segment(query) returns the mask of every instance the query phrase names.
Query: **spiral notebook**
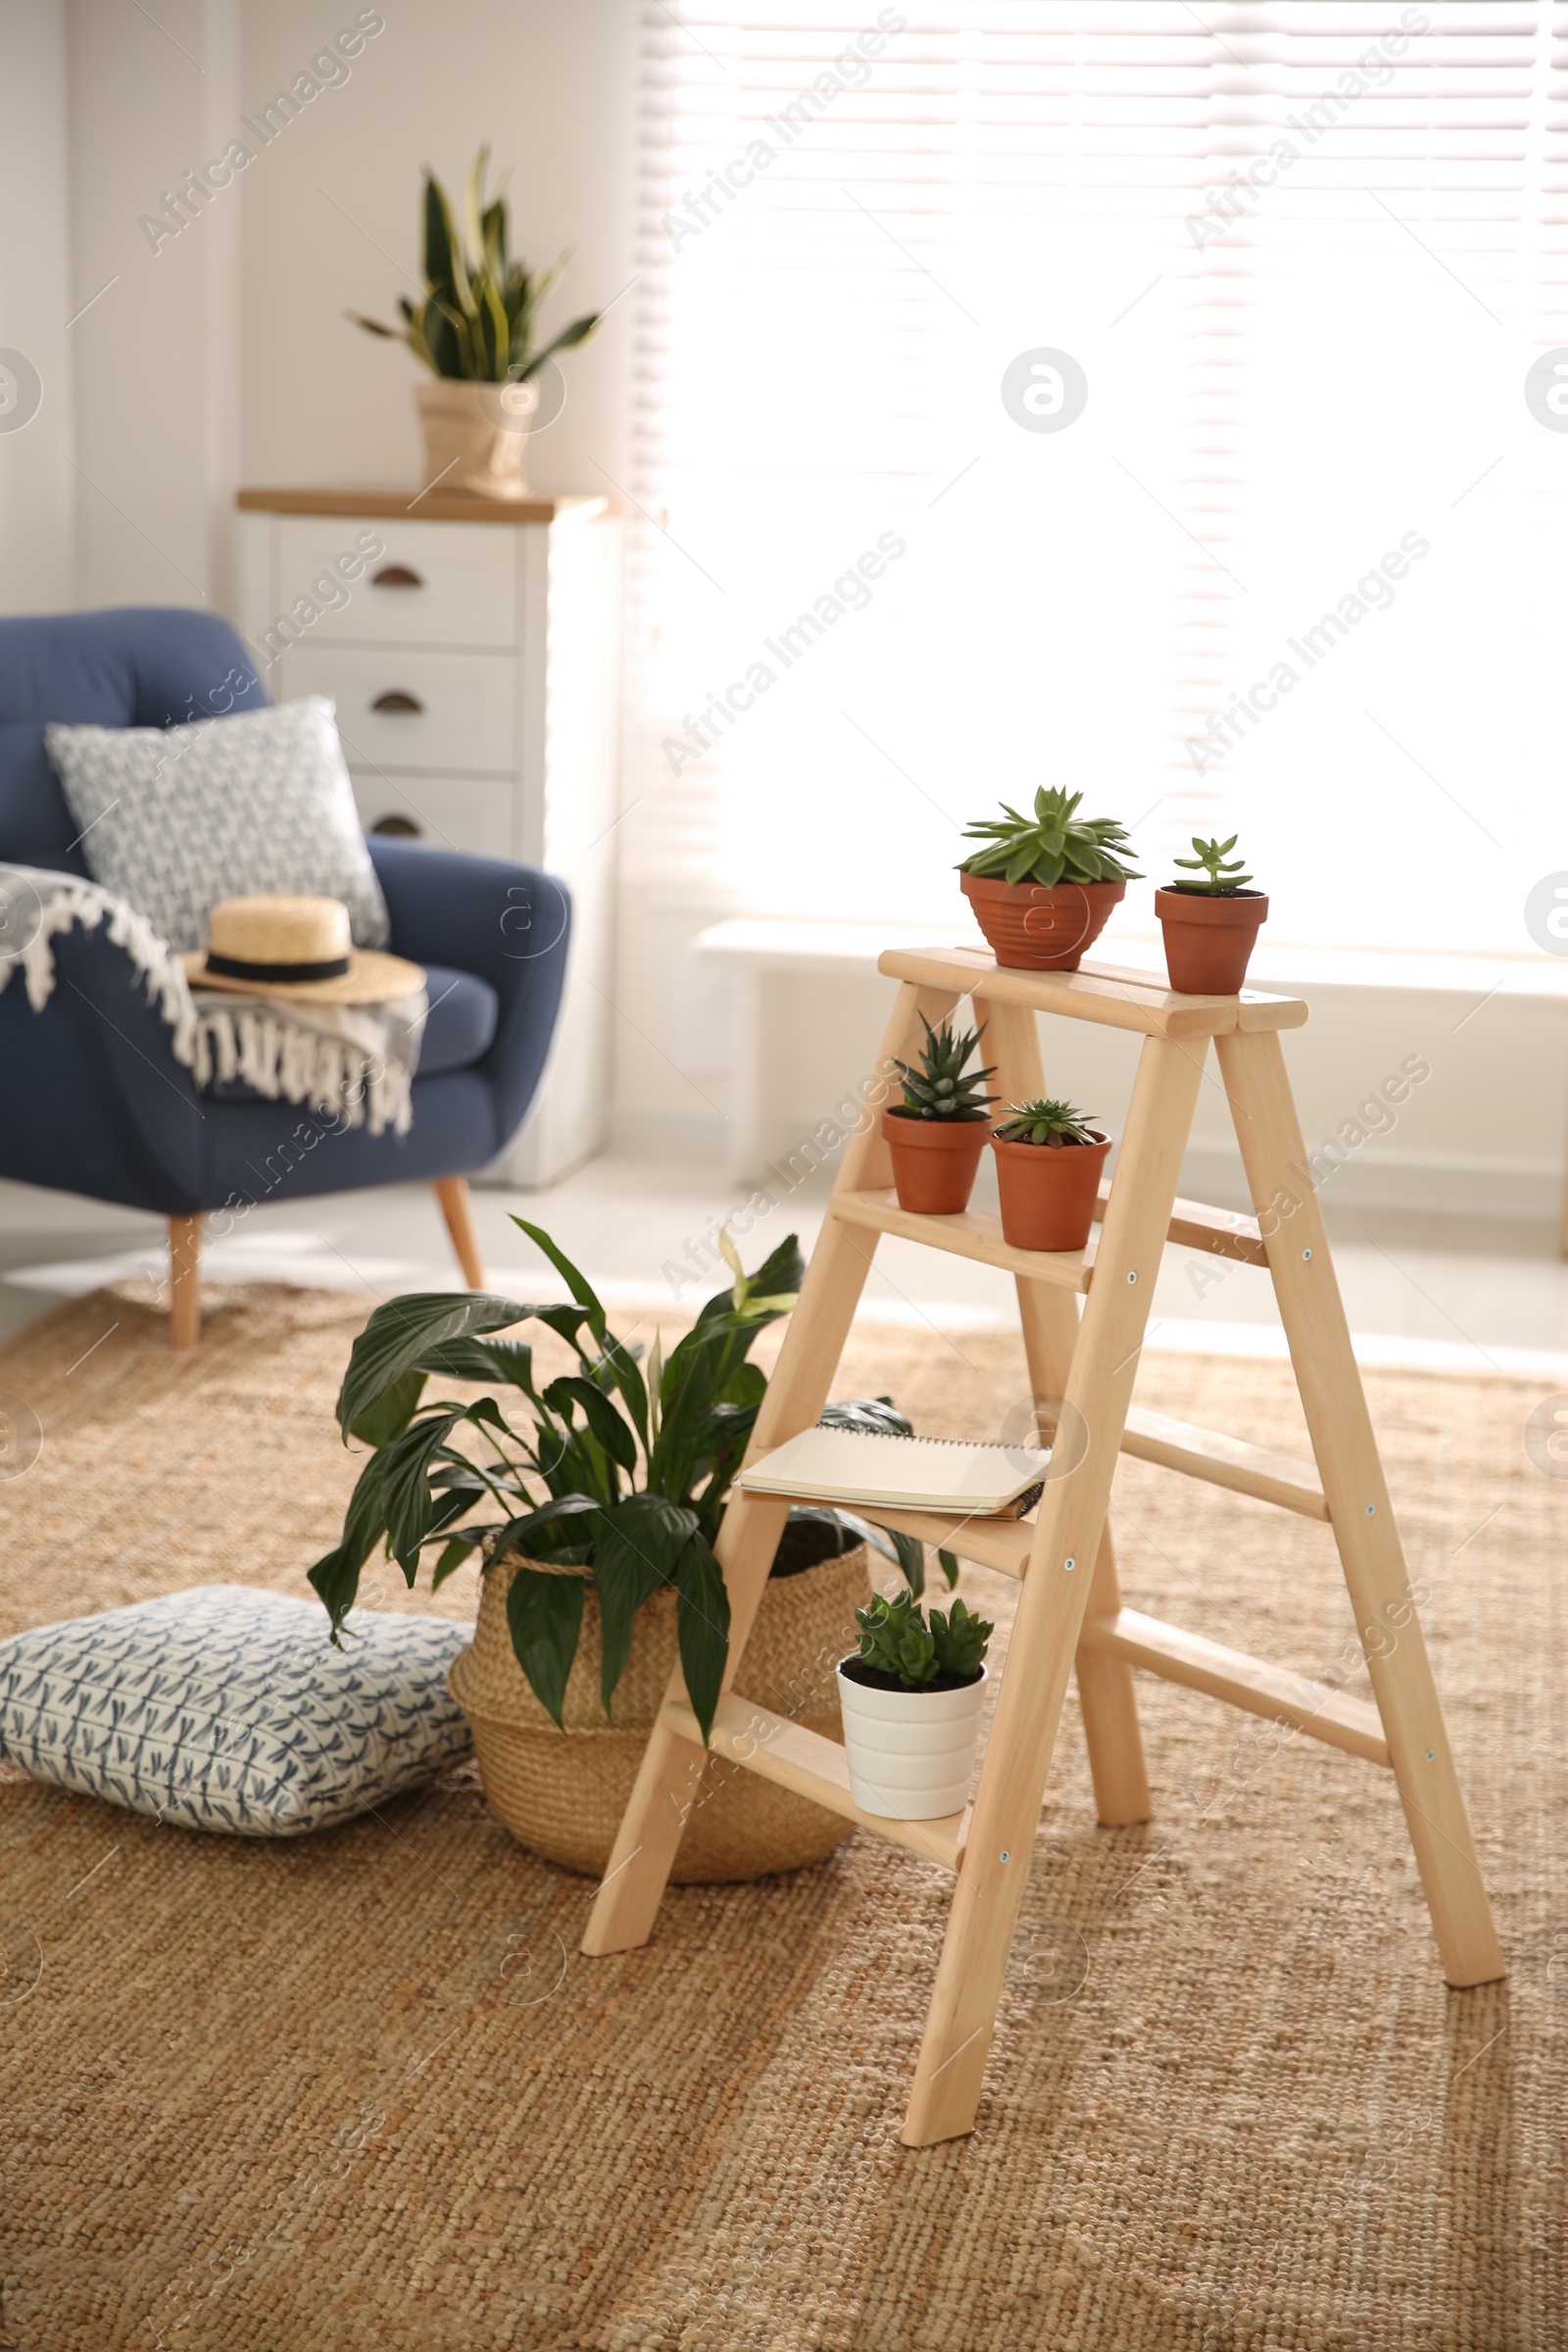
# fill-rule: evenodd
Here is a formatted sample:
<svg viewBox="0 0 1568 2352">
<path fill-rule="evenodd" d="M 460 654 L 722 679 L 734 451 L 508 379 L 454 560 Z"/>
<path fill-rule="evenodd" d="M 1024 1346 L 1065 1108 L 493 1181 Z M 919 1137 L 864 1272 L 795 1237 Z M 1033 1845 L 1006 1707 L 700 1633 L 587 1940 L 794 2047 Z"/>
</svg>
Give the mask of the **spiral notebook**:
<svg viewBox="0 0 1568 2352">
<path fill-rule="evenodd" d="M 958 1512 L 985 1516 L 1019 1515 L 1032 1499 L 1049 1468 L 1050 1452 L 1026 1446 L 1005 1446 L 817 1427 L 803 1432 L 743 1470 L 734 1483 L 747 1492 L 836 1503 Z"/>
</svg>

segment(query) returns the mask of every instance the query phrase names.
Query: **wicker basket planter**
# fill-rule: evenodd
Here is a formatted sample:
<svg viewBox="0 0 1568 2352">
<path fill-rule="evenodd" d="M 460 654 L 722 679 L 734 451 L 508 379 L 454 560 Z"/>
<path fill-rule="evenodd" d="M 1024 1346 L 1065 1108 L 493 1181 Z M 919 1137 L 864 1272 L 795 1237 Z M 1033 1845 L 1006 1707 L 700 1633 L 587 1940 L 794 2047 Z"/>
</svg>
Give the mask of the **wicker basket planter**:
<svg viewBox="0 0 1568 2352">
<path fill-rule="evenodd" d="M 484 1574 L 475 1641 L 449 1668 L 449 1686 L 469 1720 L 487 1801 L 501 1822 L 530 1850 L 572 1870 L 602 1876 L 677 1655 L 674 1592 L 661 1592 L 635 1615 L 629 1661 L 614 1695 L 614 1725 L 607 1725 L 600 1701 L 601 1639 L 597 1600 L 589 1590 L 560 1731 L 538 1702 L 513 1651 L 505 1601 L 518 1562 L 503 1562 Z M 872 1590 L 869 1557 L 865 1546 L 794 1575 L 770 1579 L 745 1651 L 739 1684 L 745 1695 L 828 1737 L 841 1738 L 836 1664 L 856 1643 L 854 1613 Z M 818 1861 L 851 1835 L 854 1825 L 720 1757 L 710 1764 L 699 1785 L 671 1876 L 681 1884 L 746 1880 Z"/>
</svg>

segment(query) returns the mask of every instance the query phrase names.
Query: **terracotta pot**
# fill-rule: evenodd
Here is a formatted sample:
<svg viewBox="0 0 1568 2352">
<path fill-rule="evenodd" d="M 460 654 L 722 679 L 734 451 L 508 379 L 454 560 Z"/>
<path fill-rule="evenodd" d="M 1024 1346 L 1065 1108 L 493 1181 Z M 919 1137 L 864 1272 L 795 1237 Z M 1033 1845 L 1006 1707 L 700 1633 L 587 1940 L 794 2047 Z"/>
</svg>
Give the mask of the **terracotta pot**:
<svg viewBox="0 0 1568 2352">
<path fill-rule="evenodd" d="M 928 1119 L 886 1108 L 882 1115 L 882 1132 L 891 1149 L 898 1205 L 913 1213 L 943 1215 L 961 1213 L 967 1206 L 989 1131 L 987 1119 L 950 1120 Z"/>
<path fill-rule="evenodd" d="M 1031 883 L 1012 884 L 960 871 L 961 887 L 1001 966 L 1033 970 L 1074 970 L 1125 894 L 1126 883 L 1061 884 L 1050 887 Z"/>
<path fill-rule="evenodd" d="M 1171 988 L 1178 993 L 1231 995 L 1242 989 L 1259 926 L 1268 918 L 1269 903 L 1265 894 L 1244 891 L 1226 898 L 1160 887 L 1155 894 L 1154 907 L 1163 929 L 1168 976 Z"/>
<path fill-rule="evenodd" d="M 527 495 L 524 466 L 528 430 L 539 402 L 538 387 L 532 383 L 483 383 L 444 379 L 416 384 L 415 394 L 424 444 L 424 481 L 431 484 L 439 478 L 443 489 L 462 490 L 502 499 L 518 499 Z"/>
<path fill-rule="evenodd" d="M 1091 1129 L 1098 1139 L 1092 1144 L 1038 1145 L 1004 1140 L 993 1133 L 991 1141 L 996 1157 L 1004 1239 L 1014 1248 L 1054 1252 L 1081 1250 L 1089 1240 L 1104 1161 L 1111 1140 Z"/>
</svg>

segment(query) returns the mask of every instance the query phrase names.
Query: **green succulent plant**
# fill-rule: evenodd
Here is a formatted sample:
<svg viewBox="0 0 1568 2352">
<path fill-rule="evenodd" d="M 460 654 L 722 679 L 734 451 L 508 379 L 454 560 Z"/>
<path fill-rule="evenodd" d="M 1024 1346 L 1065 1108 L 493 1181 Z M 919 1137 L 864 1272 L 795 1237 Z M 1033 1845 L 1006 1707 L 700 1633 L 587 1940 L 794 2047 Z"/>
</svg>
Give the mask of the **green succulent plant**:
<svg viewBox="0 0 1568 2352">
<path fill-rule="evenodd" d="M 910 1593 L 903 1591 L 890 1599 L 874 1594 L 866 1607 L 856 1611 L 858 1657 L 867 1667 L 896 1678 L 904 1688 L 916 1690 L 928 1688 L 941 1676 L 972 1682 L 985 1659 L 993 1624 L 969 1611 L 962 1599 L 955 1599 L 949 1614 L 933 1607 L 927 1617 Z"/>
<path fill-rule="evenodd" d="M 1250 873 L 1243 871 L 1244 859 L 1239 858 L 1227 861 L 1230 852 L 1235 849 L 1238 837 L 1234 834 L 1222 843 L 1213 838 L 1206 842 L 1195 836 L 1190 844 L 1197 855 L 1191 858 L 1175 858 L 1174 864 L 1203 878 L 1175 882 L 1168 887 L 1183 893 L 1208 895 L 1235 894 L 1253 879 Z"/>
<path fill-rule="evenodd" d="M 378 1305 L 354 1343 L 336 1406 L 341 1430 L 372 1447 L 346 1510 L 340 1543 L 309 1571 L 338 1642 L 366 1562 L 380 1544 L 413 1588 L 424 1553 L 434 1549 L 433 1590 L 476 1551 L 485 1570 L 510 1554 L 589 1571 L 587 1579 L 518 1568 L 507 1596 L 513 1650 L 538 1698 L 559 1725 L 589 1581 L 599 1601 L 603 1642 L 601 1695 L 607 1717 L 629 1652 L 634 1613 L 659 1591 L 674 1586 L 679 1653 L 694 1710 L 709 1733 L 727 1656 L 729 1608 L 712 1543 L 768 1382 L 747 1356 L 759 1333 L 793 1307 L 805 1266 L 793 1234 L 749 1277 L 726 1231 L 719 1244 L 735 1281 L 704 1303 L 695 1326 L 665 1356 L 657 1339 L 649 1355 L 610 1335 L 605 1309 L 586 1279 L 541 1228 L 514 1219 L 564 1279 L 573 1303 L 522 1304 L 491 1294 L 411 1294 Z M 801 1567 L 870 1542 L 921 1591 L 924 1546 L 843 1513 L 803 1506 L 786 1523 Z M 496 1335 L 526 1320 L 541 1323 L 573 1348 L 578 1368 L 538 1387 L 531 1346 Z M 830 1404 L 822 1418 L 840 1426 L 911 1434 L 889 1397 Z M 430 1376 L 498 1390 L 469 1402 L 422 1399 Z M 957 1565 L 941 1554 L 951 1584 Z"/>
<path fill-rule="evenodd" d="M 993 1066 L 965 1072 L 966 1061 L 977 1052 L 985 1030 L 956 1032 L 948 1020 L 935 1032 L 921 1014 L 926 1036 L 918 1070 L 894 1056 L 903 1080 L 903 1111 L 922 1118 L 966 1121 L 982 1120 L 996 1098 L 980 1091 L 986 1078 L 996 1073 Z"/>
<path fill-rule="evenodd" d="M 999 1140 L 1042 1146 L 1089 1145 L 1099 1140 L 1088 1124 L 1095 1114 L 1086 1114 L 1065 1099 L 1042 1098 L 1006 1105 L 1007 1117 L 994 1131 Z"/>
<path fill-rule="evenodd" d="M 464 234 L 460 235 L 446 191 L 426 166 L 424 178 L 423 220 L 425 298 L 419 305 L 398 299 L 404 325 L 398 329 L 350 311 L 344 315 L 373 336 L 403 341 L 437 379 L 498 383 L 528 381 L 556 353 L 582 345 L 597 328 L 601 314 L 581 316 L 540 350 L 534 347 L 537 309 L 564 272 L 565 260 L 532 273 L 511 256 L 507 201 L 501 192 L 486 205 L 483 188 L 491 150 L 480 148 L 468 181 Z"/>
<path fill-rule="evenodd" d="M 1035 795 L 1032 818 L 1003 803 L 1003 817 L 975 821 L 964 828 L 964 837 L 987 844 L 962 861 L 959 870 L 1015 884 L 1029 882 L 1048 886 L 1141 879 L 1128 862 L 1133 853 L 1124 825 L 1112 818 L 1085 820 L 1075 814 L 1083 796 L 1041 787 Z"/>
</svg>

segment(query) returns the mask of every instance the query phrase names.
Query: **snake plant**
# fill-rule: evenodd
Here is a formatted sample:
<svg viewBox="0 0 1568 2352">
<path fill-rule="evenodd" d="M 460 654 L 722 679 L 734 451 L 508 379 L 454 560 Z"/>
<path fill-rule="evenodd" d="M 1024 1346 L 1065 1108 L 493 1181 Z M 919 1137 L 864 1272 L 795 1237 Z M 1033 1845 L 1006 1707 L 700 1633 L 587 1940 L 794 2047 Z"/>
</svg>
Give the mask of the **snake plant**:
<svg viewBox="0 0 1568 2352">
<path fill-rule="evenodd" d="M 543 348 L 534 349 L 537 309 L 564 273 L 564 261 L 532 273 L 511 256 L 507 201 L 502 193 L 486 205 L 483 188 L 491 150 L 481 147 L 470 174 L 461 235 L 442 182 L 426 168 L 423 193 L 424 299 L 417 305 L 400 297 L 401 329 L 349 311 L 344 315 L 373 336 L 403 341 L 436 378 L 495 383 L 529 381 L 556 353 L 582 345 L 596 329 L 601 314 L 579 317 Z"/>
</svg>

